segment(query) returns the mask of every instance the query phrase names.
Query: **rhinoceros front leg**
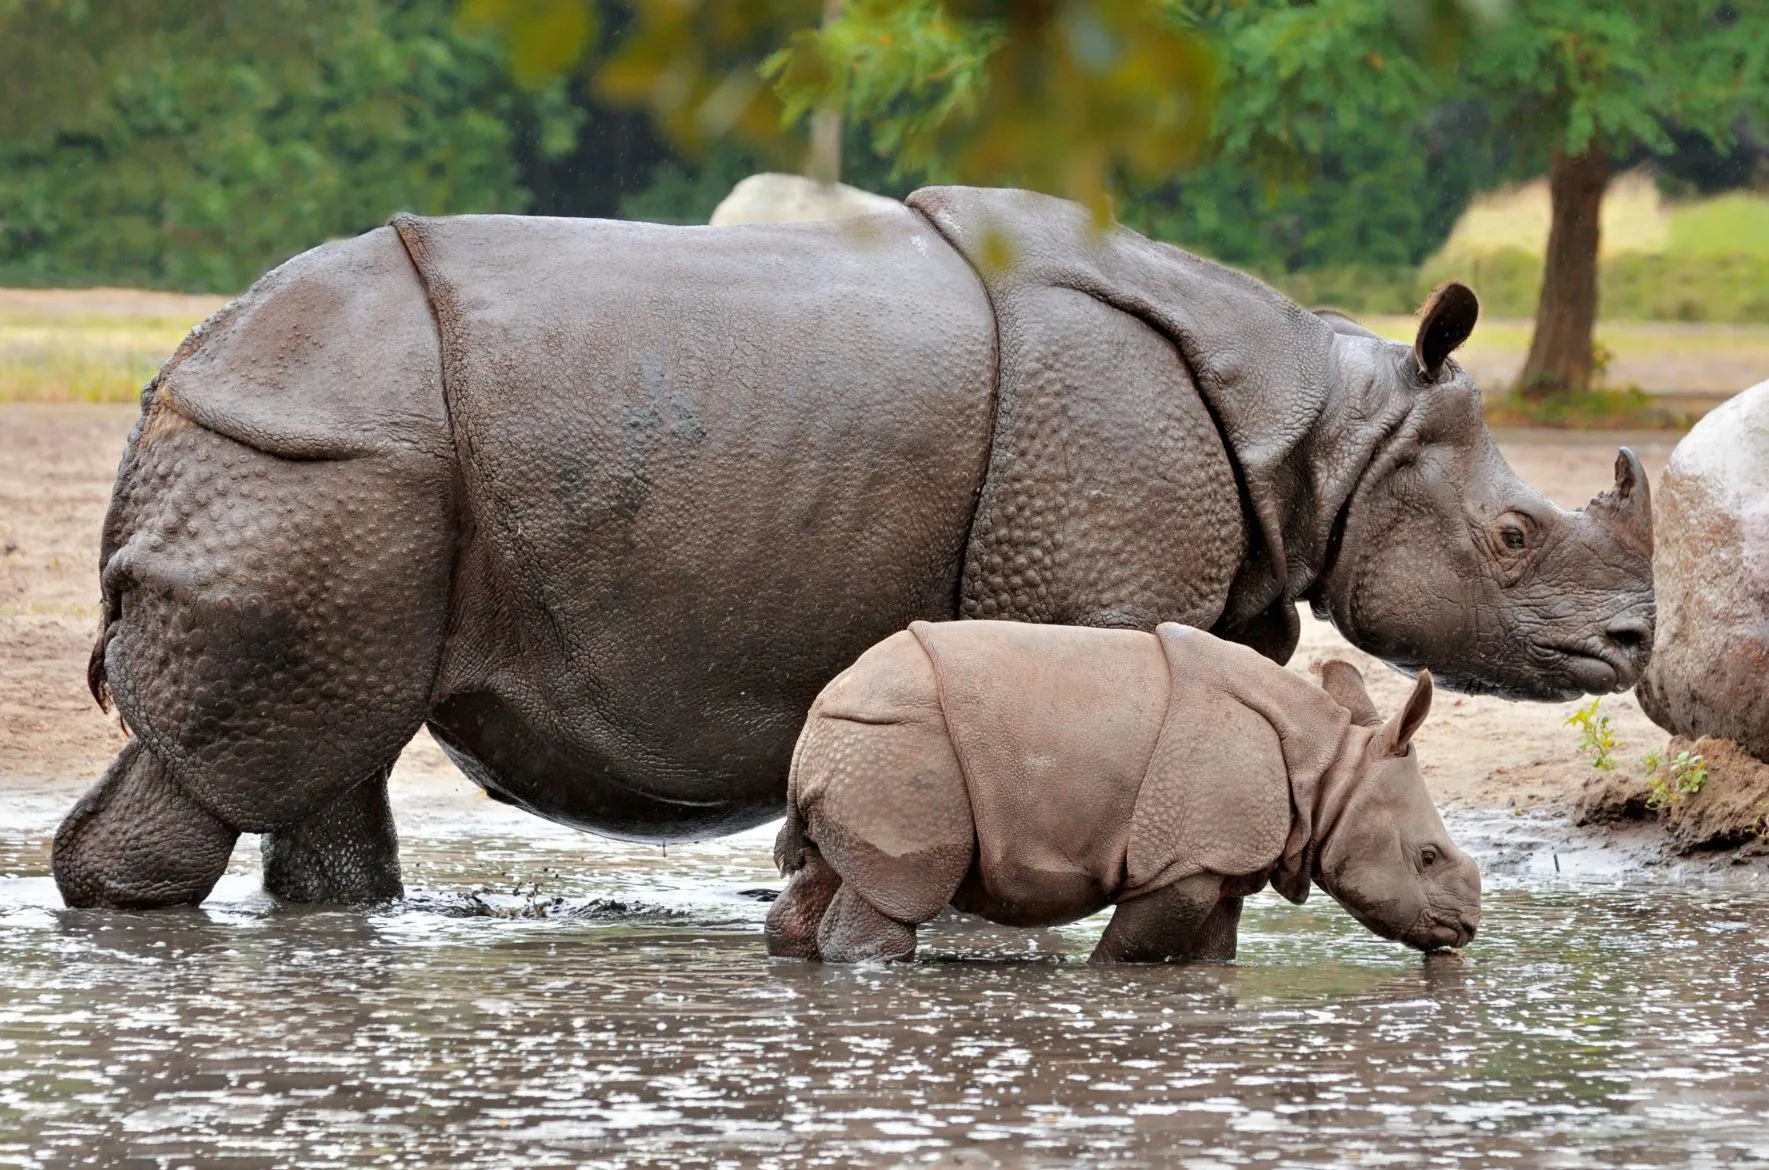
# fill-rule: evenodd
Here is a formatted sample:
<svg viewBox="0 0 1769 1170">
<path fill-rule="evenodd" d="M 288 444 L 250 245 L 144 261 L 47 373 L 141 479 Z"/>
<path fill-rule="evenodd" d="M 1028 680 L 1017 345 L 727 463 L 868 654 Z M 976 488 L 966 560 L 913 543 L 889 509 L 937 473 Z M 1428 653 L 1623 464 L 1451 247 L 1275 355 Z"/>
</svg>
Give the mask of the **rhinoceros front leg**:
<svg viewBox="0 0 1769 1170">
<path fill-rule="evenodd" d="M 360 904 L 393 900 L 404 896 L 398 857 L 398 841 L 387 792 L 390 767 L 383 767 L 296 825 L 264 834 L 261 843 L 265 889 L 276 897 L 293 902 L 323 904 Z"/>
<path fill-rule="evenodd" d="M 1234 926 L 1238 924 L 1239 898 L 1232 910 L 1219 910 L 1223 903 L 1221 877 L 1202 873 L 1120 903 L 1089 960 L 1095 964 L 1187 961 L 1211 957 L 1223 949 L 1222 931 L 1228 929 L 1227 948 L 1232 956 Z"/>
<path fill-rule="evenodd" d="M 139 738 L 128 742 L 95 786 L 82 797 L 57 830 L 52 847 L 52 873 L 66 904 L 73 907 L 148 908 L 201 903 L 227 867 L 238 833 L 189 797 Z"/>
<path fill-rule="evenodd" d="M 1239 896 L 1222 896 L 1197 931 L 1194 952 L 1186 957 L 1194 960 L 1227 962 L 1236 959 L 1238 947 L 1238 926 L 1242 910 L 1243 898 Z"/>
</svg>

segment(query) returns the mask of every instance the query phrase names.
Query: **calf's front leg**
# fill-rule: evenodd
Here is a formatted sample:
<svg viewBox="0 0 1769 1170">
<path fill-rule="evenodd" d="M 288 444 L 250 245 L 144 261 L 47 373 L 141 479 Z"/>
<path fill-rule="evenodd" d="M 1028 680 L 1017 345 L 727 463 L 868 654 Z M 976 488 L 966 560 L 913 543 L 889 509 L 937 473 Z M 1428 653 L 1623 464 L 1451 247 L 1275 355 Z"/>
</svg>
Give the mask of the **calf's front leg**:
<svg viewBox="0 0 1769 1170">
<path fill-rule="evenodd" d="M 1233 957 L 1240 907 L 1240 898 L 1223 899 L 1221 877 L 1202 873 L 1120 903 L 1091 957 L 1094 964 L 1186 961 Z"/>
<path fill-rule="evenodd" d="M 1193 952 L 1184 958 L 1202 961 L 1231 961 L 1236 958 L 1238 946 L 1238 928 L 1243 902 L 1242 896 L 1223 895 L 1198 929 Z"/>
</svg>

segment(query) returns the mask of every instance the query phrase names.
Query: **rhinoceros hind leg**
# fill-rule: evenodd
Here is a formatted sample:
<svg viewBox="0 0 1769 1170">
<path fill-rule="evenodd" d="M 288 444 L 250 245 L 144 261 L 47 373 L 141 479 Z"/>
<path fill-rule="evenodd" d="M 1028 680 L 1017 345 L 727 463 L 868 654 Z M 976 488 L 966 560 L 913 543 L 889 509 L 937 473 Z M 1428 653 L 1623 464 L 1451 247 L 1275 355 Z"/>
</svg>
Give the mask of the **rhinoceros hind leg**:
<svg viewBox="0 0 1769 1170">
<path fill-rule="evenodd" d="M 764 930 L 769 956 L 815 960 L 822 957 L 818 948 L 819 927 L 831 902 L 841 885 L 841 879 L 822 857 L 816 847 L 806 845 L 804 866 L 794 873 L 767 916 Z"/>
<path fill-rule="evenodd" d="M 189 798 L 139 738 L 126 744 L 96 785 L 83 796 L 57 829 L 52 848 L 52 871 L 64 901 L 71 907 L 148 908 L 201 903 L 226 868 L 239 833 Z"/>
<path fill-rule="evenodd" d="M 849 884 L 843 884 L 836 891 L 818 927 L 817 945 L 823 961 L 836 963 L 875 960 L 911 960 L 916 951 L 916 927 L 891 918 L 870 903 Z"/>
<path fill-rule="evenodd" d="M 403 896 L 398 854 L 398 839 L 386 790 L 390 767 L 383 767 L 296 825 L 264 834 L 261 841 L 265 890 L 284 901 L 320 904 L 364 904 L 394 900 Z"/>
</svg>

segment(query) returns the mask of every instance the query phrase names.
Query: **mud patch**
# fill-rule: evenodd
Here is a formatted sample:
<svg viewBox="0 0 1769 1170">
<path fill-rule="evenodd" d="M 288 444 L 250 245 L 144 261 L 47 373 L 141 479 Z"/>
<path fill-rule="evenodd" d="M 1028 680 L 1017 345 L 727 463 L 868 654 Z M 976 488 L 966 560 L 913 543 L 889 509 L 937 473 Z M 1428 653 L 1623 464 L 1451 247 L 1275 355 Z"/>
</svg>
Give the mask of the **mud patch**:
<svg viewBox="0 0 1769 1170">
<path fill-rule="evenodd" d="M 1695 792 L 1682 792 L 1662 772 L 1656 792 L 1649 776 L 1607 773 L 1591 778 L 1580 793 L 1575 809 L 1575 823 L 1580 826 L 1610 826 L 1653 821 L 1661 825 L 1673 849 L 1682 856 L 1735 849 L 1743 859 L 1769 856 L 1769 765 L 1757 760 L 1732 741 L 1714 737 L 1672 738 L 1662 757 L 1672 760 L 1682 754 L 1700 757 L 1707 776 Z"/>
</svg>

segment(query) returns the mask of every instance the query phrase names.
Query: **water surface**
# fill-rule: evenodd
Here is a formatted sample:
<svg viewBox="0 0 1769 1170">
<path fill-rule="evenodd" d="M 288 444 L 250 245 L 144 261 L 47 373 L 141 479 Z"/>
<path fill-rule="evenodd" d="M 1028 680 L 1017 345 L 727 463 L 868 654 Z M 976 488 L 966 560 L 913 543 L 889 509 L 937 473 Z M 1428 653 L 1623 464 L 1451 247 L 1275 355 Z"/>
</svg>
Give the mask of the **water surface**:
<svg viewBox="0 0 1769 1170">
<path fill-rule="evenodd" d="M 1103 918 L 1056 931 L 1016 932 L 945 919 L 924 931 L 923 957 L 911 966 L 839 968 L 764 959 L 755 889 L 772 885 L 766 832 L 666 853 L 580 836 L 498 810 L 490 820 L 433 818 L 407 835 L 408 902 L 371 912 L 278 909 L 259 894 L 247 851 L 203 910 L 145 914 L 62 910 L 42 866 L 41 828 L 0 828 L 0 1165 L 185 1166 L 1050 1165 L 1737 1165 L 1769 1162 L 1768 892 L 1756 885 L 1554 878 L 1546 862 L 1489 866 L 1486 923 L 1464 962 L 1429 960 L 1367 934 L 1319 892 L 1301 909 L 1266 894 L 1250 901 L 1237 965 L 1094 970 L 1082 964 Z"/>
</svg>

